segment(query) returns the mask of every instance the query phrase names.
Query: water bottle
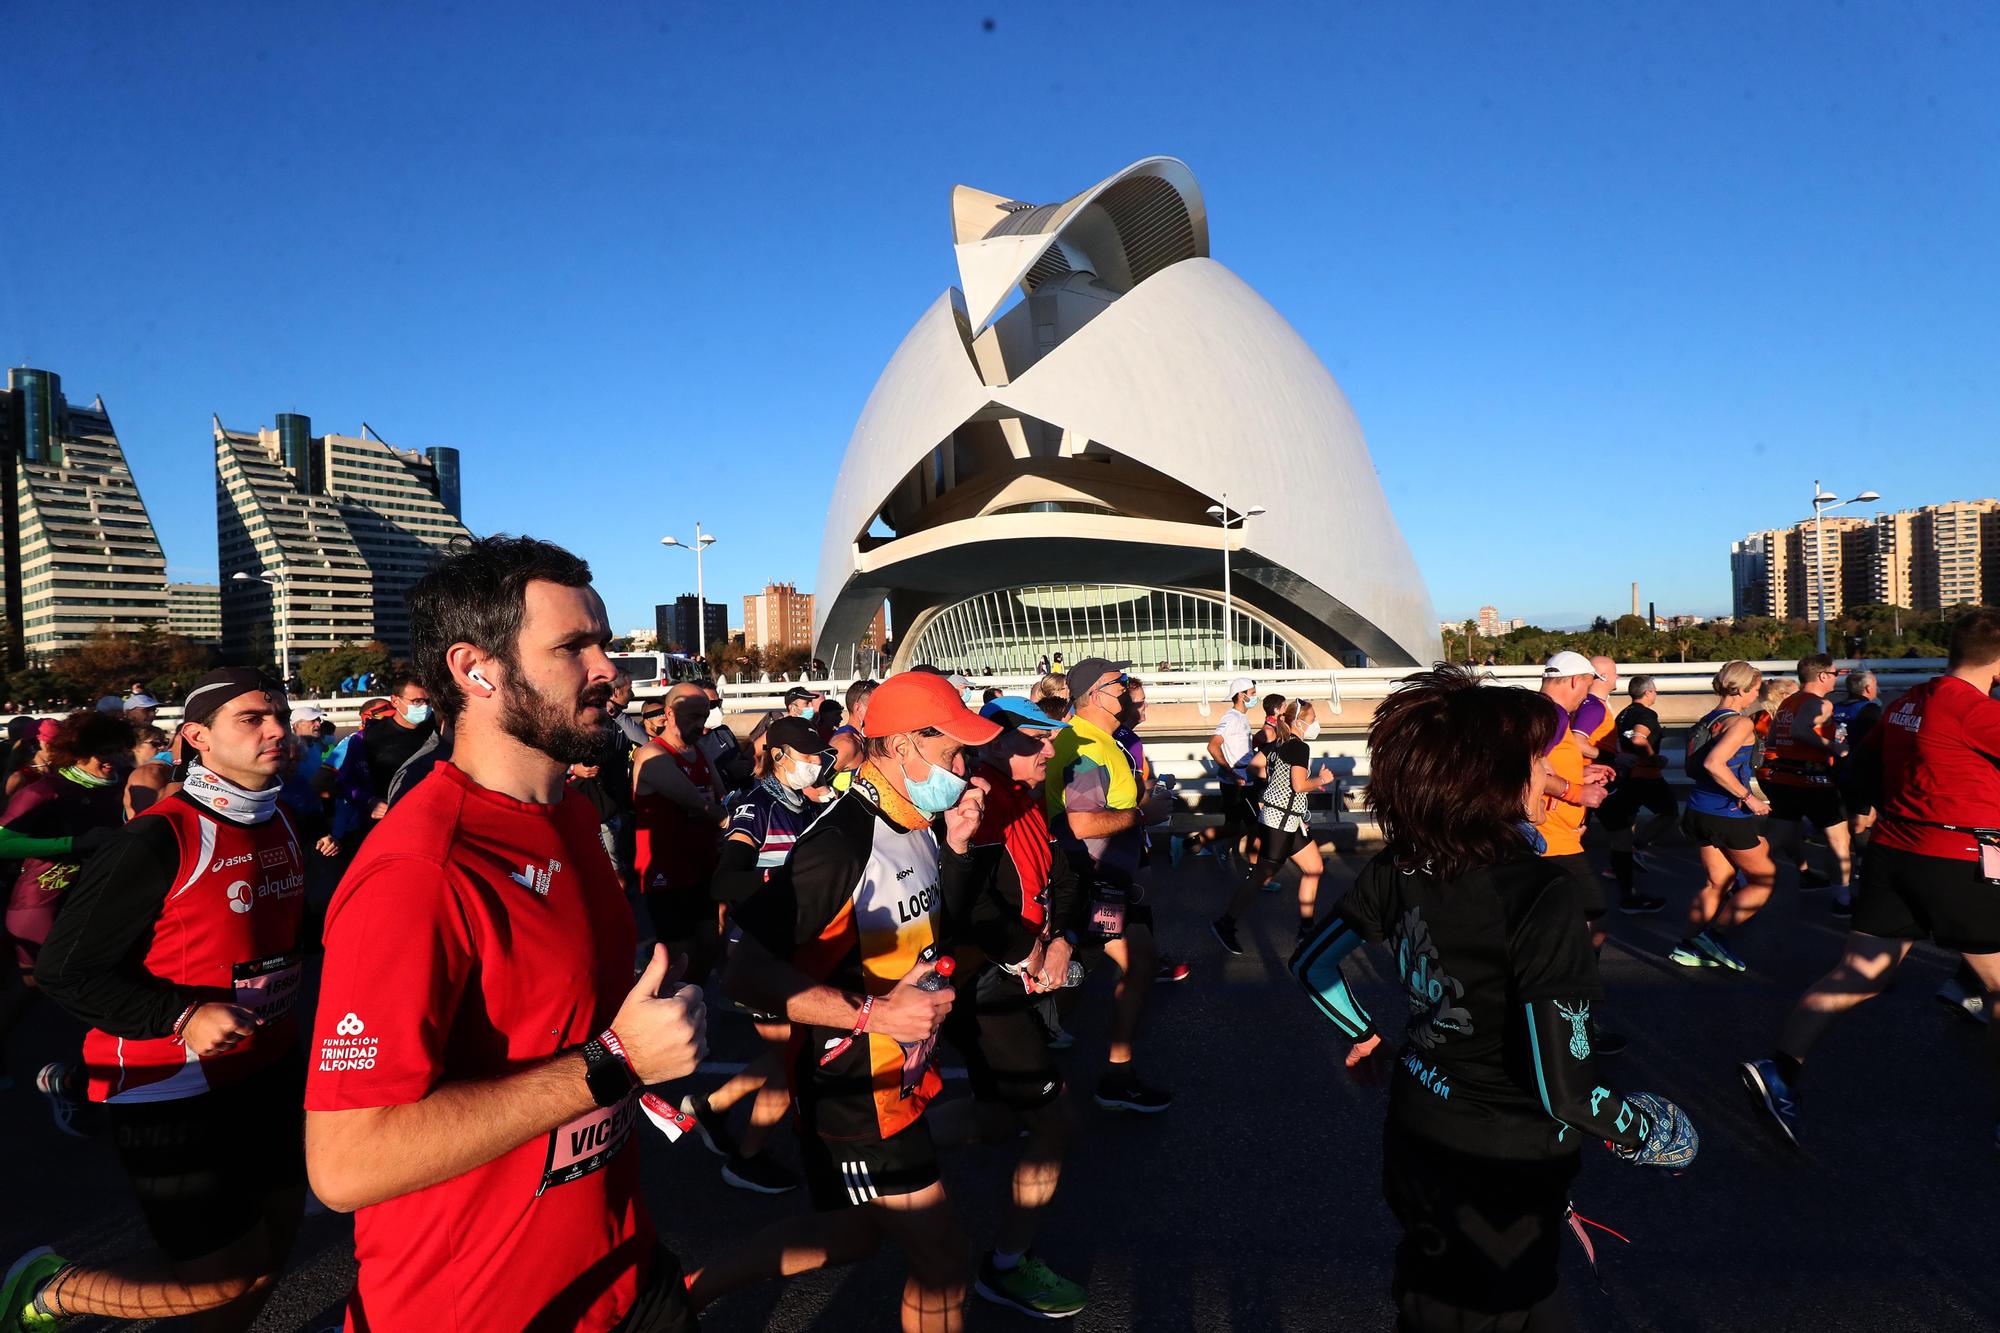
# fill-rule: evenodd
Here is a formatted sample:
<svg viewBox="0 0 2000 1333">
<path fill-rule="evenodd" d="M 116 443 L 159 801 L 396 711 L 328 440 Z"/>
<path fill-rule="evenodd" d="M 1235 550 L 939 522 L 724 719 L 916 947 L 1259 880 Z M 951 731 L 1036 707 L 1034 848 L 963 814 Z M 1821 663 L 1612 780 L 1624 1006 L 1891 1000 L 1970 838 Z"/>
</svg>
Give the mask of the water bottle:
<svg viewBox="0 0 2000 1333">
<path fill-rule="evenodd" d="M 929 1063 L 936 1044 L 936 1034 L 917 1043 L 901 1044 L 904 1055 L 901 1083 L 901 1094 L 905 1099 L 913 1095 Z M 936 959 L 931 969 L 914 983 L 916 989 L 934 993 L 946 989 L 955 967 L 955 959 L 948 954 Z"/>
</svg>

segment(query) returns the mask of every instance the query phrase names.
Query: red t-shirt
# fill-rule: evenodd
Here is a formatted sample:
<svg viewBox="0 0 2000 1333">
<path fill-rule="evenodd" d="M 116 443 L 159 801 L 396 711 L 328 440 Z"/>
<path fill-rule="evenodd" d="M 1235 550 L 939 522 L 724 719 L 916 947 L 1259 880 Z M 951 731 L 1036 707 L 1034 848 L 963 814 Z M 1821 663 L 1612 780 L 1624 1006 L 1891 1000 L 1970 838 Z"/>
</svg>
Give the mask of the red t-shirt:
<svg viewBox="0 0 2000 1333">
<path fill-rule="evenodd" d="M 716 866 L 722 834 L 718 821 L 709 820 L 660 794 L 648 792 L 635 795 L 636 836 L 635 866 L 643 892 L 676 892 L 705 888 Z M 650 747 L 639 750 L 634 757 L 634 769 L 661 750 L 698 792 L 713 795 L 714 785 L 708 760 L 697 747 L 677 748 L 657 737 Z"/>
<path fill-rule="evenodd" d="M 1865 738 L 1864 747 L 1880 746 L 1884 814 L 1873 836 L 1878 844 L 1908 852 L 1959 861 L 1979 859 L 1974 837 L 1907 821 L 1915 820 L 1969 827 L 2000 828 L 2000 704 L 1961 679 L 1943 675 L 1915 688 L 1891 705 Z"/>
<path fill-rule="evenodd" d="M 331 902 L 326 927 L 326 962 L 309 1065 L 308 1111 L 414 1104 L 442 1083 L 491 1078 L 528 1068 L 608 1027 L 632 982 L 635 933 L 616 872 L 601 847 L 596 813 L 586 798 L 571 791 L 558 806 L 523 803 L 480 787 L 449 762 L 442 762 L 376 826 Z M 627 1138 L 639 1117 L 636 1098 L 559 1128 L 449 1181 L 359 1210 L 354 1230 L 359 1273 L 346 1324 L 350 1330 L 609 1330 L 632 1306 L 649 1266 L 655 1232 L 640 1202 L 639 1153 Z"/>
</svg>

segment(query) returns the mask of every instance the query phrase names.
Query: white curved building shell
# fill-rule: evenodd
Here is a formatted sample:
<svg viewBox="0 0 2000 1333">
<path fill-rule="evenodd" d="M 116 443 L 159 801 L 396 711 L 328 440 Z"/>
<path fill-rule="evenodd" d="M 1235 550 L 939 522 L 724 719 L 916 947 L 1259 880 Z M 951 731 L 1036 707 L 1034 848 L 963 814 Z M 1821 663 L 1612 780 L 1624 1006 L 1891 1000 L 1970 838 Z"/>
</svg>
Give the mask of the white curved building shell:
<svg viewBox="0 0 2000 1333">
<path fill-rule="evenodd" d="M 929 615 L 972 594 L 1022 585 L 1089 582 L 1219 591 L 1223 532 L 1201 511 L 1226 494 L 1233 508 L 1261 505 L 1268 511 L 1229 535 L 1239 611 L 1271 626 L 1321 666 L 1365 656 L 1383 666 L 1428 662 L 1438 654 L 1437 622 L 1413 559 L 1389 511 L 1358 423 L 1337 383 L 1287 322 L 1232 272 L 1206 256 L 1207 221 L 1190 174 L 1172 159 L 1147 159 L 1063 205 L 1033 211 L 1053 220 L 1045 232 L 960 242 L 960 268 L 979 300 L 976 322 L 954 288 L 919 318 L 882 373 L 857 422 L 831 499 L 821 558 L 815 645 L 829 661 L 855 641 L 885 596 L 892 602 L 899 646 L 914 643 Z M 961 232 L 986 209 L 1006 221 L 1030 210 L 961 189 L 954 211 Z M 996 320 L 995 272 L 1029 296 Z M 1097 205 L 1123 181 L 1145 187 L 1124 196 L 1139 223 Z M 879 516 L 894 535 L 869 533 Z"/>
</svg>

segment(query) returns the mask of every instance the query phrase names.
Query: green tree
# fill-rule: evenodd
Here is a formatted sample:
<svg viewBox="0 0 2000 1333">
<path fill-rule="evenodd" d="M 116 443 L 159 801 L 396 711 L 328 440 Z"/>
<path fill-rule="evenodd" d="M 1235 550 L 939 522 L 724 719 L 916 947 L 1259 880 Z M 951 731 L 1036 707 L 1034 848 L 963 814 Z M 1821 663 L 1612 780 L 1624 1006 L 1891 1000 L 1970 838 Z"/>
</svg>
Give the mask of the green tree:
<svg viewBox="0 0 2000 1333">
<path fill-rule="evenodd" d="M 341 680 L 370 671 L 379 678 L 388 675 L 394 664 L 386 646 L 377 640 L 366 643 L 350 643 L 337 648 L 309 655 L 293 663 L 294 672 L 312 696 L 329 696 L 336 692 Z"/>
</svg>

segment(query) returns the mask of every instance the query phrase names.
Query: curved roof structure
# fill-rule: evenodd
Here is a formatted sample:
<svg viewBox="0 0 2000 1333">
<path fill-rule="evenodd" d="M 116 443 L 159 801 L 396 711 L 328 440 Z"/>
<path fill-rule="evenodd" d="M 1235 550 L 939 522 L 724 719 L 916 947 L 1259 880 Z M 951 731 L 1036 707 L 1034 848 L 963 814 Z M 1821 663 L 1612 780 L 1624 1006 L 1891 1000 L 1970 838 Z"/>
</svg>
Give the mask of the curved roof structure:
<svg viewBox="0 0 2000 1333">
<path fill-rule="evenodd" d="M 962 274 L 975 297 L 948 290 L 916 322 L 883 371 L 858 420 L 830 501 L 822 550 L 815 641 L 823 658 L 856 641 L 884 597 L 892 601 L 898 641 L 906 644 L 938 608 L 991 588 L 1084 582 L 1219 591 L 1222 543 L 1230 543 L 1236 603 L 1330 665 L 1364 655 L 1385 666 L 1430 662 L 1438 651 L 1435 613 L 1374 473 L 1362 431 L 1339 387 L 1293 328 L 1237 276 L 1207 256 L 1206 215 L 1190 172 L 1175 159 L 1148 158 L 1060 205 L 1032 208 L 960 187 L 953 200 Z M 1267 512 L 1226 535 L 1204 511 L 1225 497 L 1234 509 L 1262 505 Z M 996 318 L 994 312 L 1017 286 L 1024 299 Z"/>
</svg>

